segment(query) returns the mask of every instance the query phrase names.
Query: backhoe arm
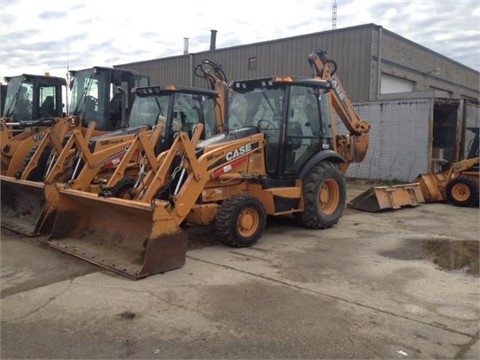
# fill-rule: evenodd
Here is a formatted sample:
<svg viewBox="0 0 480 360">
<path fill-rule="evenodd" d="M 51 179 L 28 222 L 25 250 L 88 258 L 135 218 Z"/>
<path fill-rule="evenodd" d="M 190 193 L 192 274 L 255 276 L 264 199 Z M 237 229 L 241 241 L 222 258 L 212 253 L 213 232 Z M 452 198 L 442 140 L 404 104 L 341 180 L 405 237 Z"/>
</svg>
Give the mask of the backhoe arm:
<svg viewBox="0 0 480 360">
<path fill-rule="evenodd" d="M 229 93 L 228 80 L 223 70 L 220 66 L 209 60 L 204 60 L 199 64 L 197 65 L 194 72 L 196 76 L 204 79 L 208 82 L 210 89 L 218 91 L 218 96 L 215 103 L 216 133 L 222 133 L 224 130 L 226 120 L 228 116 L 227 112 L 228 110 L 228 101 Z"/>
<path fill-rule="evenodd" d="M 369 132 L 370 126 L 368 122 L 360 118 L 355 110 L 349 97 L 336 73 L 336 62 L 327 59 L 326 52 L 317 49 L 314 53 L 310 54 L 308 59 L 311 66 L 314 71 L 314 76 L 330 82 L 334 91 L 334 95 L 332 98 L 332 105 L 340 118 L 352 135 L 362 135 Z"/>
<path fill-rule="evenodd" d="M 317 50 L 310 54 L 308 58 L 309 63 L 314 73 L 313 76 L 329 82 L 333 90 L 330 99 L 331 105 L 349 132 L 350 136 L 337 136 L 336 142 L 337 152 L 345 158 L 346 162 L 342 170 L 345 171 L 350 162 L 361 162 L 365 157 L 368 147 L 369 140 L 368 135 L 370 128 L 369 123 L 365 120 L 361 119 L 353 107 L 352 103 L 340 80 L 336 74 L 337 67 L 335 62 L 327 59 L 326 51 L 321 50 Z M 332 116 L 331 122 L 334 123 L 333 114 Z"/>
</svg>

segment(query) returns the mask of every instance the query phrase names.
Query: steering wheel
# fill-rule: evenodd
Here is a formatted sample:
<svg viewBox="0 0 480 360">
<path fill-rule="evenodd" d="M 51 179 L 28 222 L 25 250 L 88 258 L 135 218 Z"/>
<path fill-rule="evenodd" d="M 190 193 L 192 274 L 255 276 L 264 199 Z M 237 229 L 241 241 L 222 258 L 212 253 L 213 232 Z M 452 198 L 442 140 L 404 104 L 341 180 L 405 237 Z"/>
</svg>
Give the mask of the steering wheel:
<svg viewBox="0 0 480 360">
<path fill-rule="evenodd" d="M 86 95 L 85 98 L 85 104 L 90 104 L 95 106 L 95 108 L 98 104 L 98 99 L 90 95 Z"/>
<path fill-rule="evenodd" d="M 275 130 L 277 129 L 275 125 L 272 121 L 264 119 L 260 119 L 257 125 L 259 129 L 264 130 Z"/>
</svg>

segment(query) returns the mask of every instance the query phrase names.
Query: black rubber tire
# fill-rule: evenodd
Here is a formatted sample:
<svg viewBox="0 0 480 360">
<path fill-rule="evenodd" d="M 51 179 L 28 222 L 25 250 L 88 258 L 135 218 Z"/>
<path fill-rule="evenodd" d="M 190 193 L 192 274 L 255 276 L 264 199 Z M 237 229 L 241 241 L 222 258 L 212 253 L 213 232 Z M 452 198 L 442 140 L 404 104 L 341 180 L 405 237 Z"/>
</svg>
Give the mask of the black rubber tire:
<svg viewBox="0 0 480 360">
<path fill-rule="evenodd" d="M 450 181 L 447 185 L 446 192 L 447 200 L 451 203 L 456 206 L 463 207 L 473 207 L 478 206 L 479 202 L 479 186 L 472 178 L 465 176 L 460 176 Z"/>
<path fill-rule="evenodd" d="M 337 224 L 344 211 L 346 204 L 346 183 L 344 177 L 336 166 L 332 163 L 324 161 L 319 163 L 313 167 L 309 174 L 304 178 L 303 183 L 304 212 L 296 213 L 297 221 L 302 225 L 308 228 L 317 229 L 325 229 Z"/>
<path fill-rule="evenodd" d="M 248 247 L 254 245 L 260 238 L 264 231 L 266 223 L 266 212 L 261 202 L 256 198 L 252 196 L 244 194 L 237 194 L 224 201 L 218 210 L 215 221 L 216 233 L 216 239 L 224 244 L 235 247 Z M 242 217 L 249 223 L 247 225 L 242 221 Z M 242 226 L 245 231 L 242 231 Z"/>
<path fill-rule="evenodd" d="M 131 178 L 127 177 L 125 177 L 120 180 L 111 190 L 111 196 L 118 198 L 127 199 L 132 199 L 132 197 L 129 192 L 133 187 L 135 184 L 135 180 Z"/>
<path fill-rule="evenodd" d="M 43 181 L 46 170 L 49 157 L 52 151 L 52 146 L 48 144 L 45 147 L 43 152 L 40 157 L 36 168 L 32 170 L 26 180 L 35 181 Z M 20 178 L 34 155 L 38 149 L 38 144 L 29 151 L 24 160 L 22 166 L 22 170 L 17 172 L 15 175 L 16 178 Z"/>
</svg>

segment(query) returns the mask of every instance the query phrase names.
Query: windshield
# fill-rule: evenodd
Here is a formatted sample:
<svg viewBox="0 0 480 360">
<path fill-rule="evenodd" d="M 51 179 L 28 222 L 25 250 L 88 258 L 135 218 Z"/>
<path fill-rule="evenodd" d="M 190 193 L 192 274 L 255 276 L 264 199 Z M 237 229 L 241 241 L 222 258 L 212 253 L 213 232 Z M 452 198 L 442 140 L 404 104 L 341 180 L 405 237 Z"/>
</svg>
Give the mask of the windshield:
<svg viewBox="0 0 480 360">
<path fill-rule="evenodd" d="M 234 92 L 230 100 L 228 115 L 229 113 L 228 121 L 229 129 L 232 130 L 247 126 L 258 126 L 263 129 L 268 124 L 270 128 L 274 128 L 279 129 L 279 124 L 282 114 L 282 105 L 284 89 L 276 88 L 256 88 L 246 92 Z"/>
<path fill-rule="evenodd" d="M 132 127 L 148 125 L 149 126 L 153 126 L 160 121 L 165 121 L 167 116 L 168 106 L 170 95 L 165 93 L 164 95 L 154 96 L 136 96 L 132 106 L 132 109 L 129 120 L 129 126 Z"/>
<path fill-rule="evenodd" d="M 150 85 L 149 82 L 149 78 L 148 76 L 136 75 L 134 77 L 134 86 L 137 87 L 146 87 Z"/>
<path fill-rule="evenodd" d="M 88 120 L 94 120 L 103 119 L 104 96 L 105 84 L 109 84 L 109 79 L 107 79 L 108 72 L 95 72 L 91 69 L 79 71 L 75 73 L 71 90 L 71 100 L 69 109 L 74 112 L 70 115 L 83 115 Z"/>
<path fill-rule="evenodd" d="M 4 113 L 6 117 L 13 117 L 17 120 L 32 120 L 33 114 L 33 83 L 27 81 L 22 77 L 10 78 L 7 88 Z"/>
<path fill-rule="evenodd" d="M 137 95 L 133 104 L 129 122 L 129 127 L 141 126 L 146 125 L 153 126 L 160 122 L 166 122 L 169 112 L 169 106 L 172 106 L 171 112 L 172 114 L 171 133 L 179 131 L 185 131 L 191 135 L 196 124 L 201 123 L 205 123 L 205 136 L 208 137 L 215 133 L 214 99 L 208 97 L 186 93 L 177 93 L 167 92 L 162 94 L 144 96 L 142 95 Z"/>
<path fill-rule="evenodd" d="M 213 112 L 213 99 L 204 96 L 185 93 L 177 93 L 174 98 L 173 111 L 173 119 L 174 127 L 186 132 L 192 137 L 196 124 L 202 123 L 205 125 L 204 130 L 205 137 L 210 137 L 215 131 L 215 116 Z"/>
</svg>

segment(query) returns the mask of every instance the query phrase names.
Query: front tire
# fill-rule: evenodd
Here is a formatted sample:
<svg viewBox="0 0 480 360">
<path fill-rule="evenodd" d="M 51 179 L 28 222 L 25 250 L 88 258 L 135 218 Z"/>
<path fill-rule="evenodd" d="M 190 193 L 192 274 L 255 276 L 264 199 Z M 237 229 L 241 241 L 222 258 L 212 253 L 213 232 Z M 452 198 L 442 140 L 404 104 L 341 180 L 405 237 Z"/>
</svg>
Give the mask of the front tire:
<svg viewBox="0 0 480 360">
<path fill-rule="evenodd" d="M 42 182 L 44 179 L 48 164 L 48 160 L 52 151 L 52 145 L 46 145 L 43 151 L 38 160 L 37 166 L 28 174 L 27 179 L 31 181 Z M 23 161 L 22 170 L 16 173 L 15 177 L 19 179 L 23 174 L 31 160 L 38 150 L 39 146 L 37 145 L 30 150 Z"/>
<path fill-rule="evenodd" d="M 329 162 L 320 162 L 312 168 L 310 172 L 303 181 L 304 211 L 296 215 L 298 222 L 305 227 L 315 229 L 323 229 L 331 227 L 338 222 L 344 211 L 346 204 L 346 185 L 344 177 L 336 166 Z"/>
<path fill-rule="evenodd" d="M 479 202 L 479 185 L 472 179 L 468 177 L 464 176 L 459 176 L 448 183 L 446 191 L 447 199 L 451 203 L 456 206 L 465 207 L 471 207 L 478 206 Z"/>
<path fill-rule="evenodd" d="M 266 213 L 262 204 L 259 200 L 252 196 L 243 194 L 237 194 L 226 200 L 222 204 L 216 216 L 215 222 L 216 228 L 216 239 L 225 244 L 236 247 L 248 247 L 254 245 L 262 235 L 266 224 Z"/>
</svg>

